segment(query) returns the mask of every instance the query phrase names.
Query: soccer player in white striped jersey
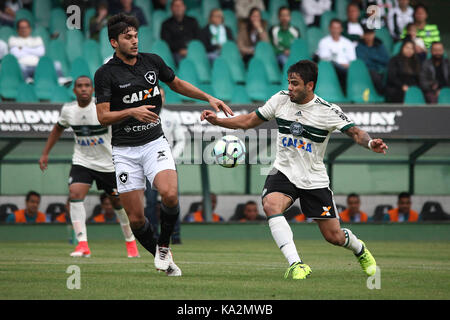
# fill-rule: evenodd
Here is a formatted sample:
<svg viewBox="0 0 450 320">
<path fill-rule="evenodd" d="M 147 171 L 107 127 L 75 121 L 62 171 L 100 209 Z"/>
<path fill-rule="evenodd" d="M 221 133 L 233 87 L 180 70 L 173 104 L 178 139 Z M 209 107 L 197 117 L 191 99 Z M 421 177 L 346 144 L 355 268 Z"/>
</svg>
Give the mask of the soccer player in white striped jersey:
<svg viewBox="0 0 450 320">
<path fill-rule="evenodd" d="M 49 153 L 58 140 L 65 129 L 72 128 L 74 132 L 75 144 L 71 170 L 69 177 L 70 217 L 77 238 L 78 244 L 74 251 L 70 255 L 74 257 L 89 257 L 91 253 L 88 244 L 86 226 L 86 211 L 84 205 L 84 200 L 94 180 L 98 189 L 103 189 L 109 196 L 121 226 L 126 242 L 127 253 L 129 258 L 139 257 L 135 239 L 131 229 L 127 215 L 120 202 L 117 192 L 115 169 L 112 161 L 111 128 L 100 125 L 97 118 L 96 106 L 92 98 L 93 90 L 92 80 L 84 75 L 75 80 L 74 90 L 77 100 L 73 102 L 64 104 L 61 111 L 60 118 L 50 134 L 39 161 L 40 168 L 43 172 L 48 166 Z"/>
<path fill-rule="evenodd" d="M 254 112 L 230 118 L 220 118 L 212 111 L 203 111 L 201 119 L 205 119 L 212 124 L 232 129 L 246 129 L 253 128 L 267 121 L 275 119 L 278 125 L 277 152 L 272 171 L 267 178 L 262 195 L 263 206 L 273 238 L 290 265 L 285 274 L 285 278 L 304 279 L 312 273 L 311 268 L 301 260 L 294 243 L 292 231 L 283 214 L 298 197 L 305 216 L 316 221 L 323 236 L 329 243 L 352 250 L 364 271 L 368 276 L 376 273 L 376 261 L 363 242 L 356 237 L 349 229 L 341 228 L 332 192 L 329 188 L 329 180 L 323 159 L 328 141 L 332 132 L 338 130 L 350 136 L 356 143 L 374 152 L 385 154 L 388 147 L 381 139 L 372 139 L 367 132 L 358 128 L 342 111 L 337 105 L 329 103 L 314 94 L 318 73 L 317 65 L 313 61 L 302 60 L 288 68 L 288 92 L 282 91 L 272 96 L 265 104 Z"/>
</svg>

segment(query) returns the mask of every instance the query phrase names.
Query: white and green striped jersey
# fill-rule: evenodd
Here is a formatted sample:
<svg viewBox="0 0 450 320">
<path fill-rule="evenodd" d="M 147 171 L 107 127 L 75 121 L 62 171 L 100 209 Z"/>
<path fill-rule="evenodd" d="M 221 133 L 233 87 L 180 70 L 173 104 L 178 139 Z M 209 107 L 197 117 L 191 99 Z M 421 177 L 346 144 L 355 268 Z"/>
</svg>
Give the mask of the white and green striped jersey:
<svg viewBox="0 0 450 320">
<path fill-rule="evenodd" d="M 62 108 L 58 122 L 58 125 L 63 128 L 71 128 L 74 132 L 75 143 L 72 163 L 78 165 L 100 172 L 115 172 L 114 165 L 112 161 L 111 132 L 111 128 L 102 126 L 98 121 L 94 99 L 92 99 L 90 104 L 82 109 L 76 101 L 64 104 Z"/>
<path fill-rule="evenodd" d="M 316 95 L 311 101 L 305 104 L 298 104 L 291 101 L 287 92 L 281 91 L 274 95 L 261 107 L 256 110 L 256 114 L 263 120 L 267 121 L 275 119 L 278 125 L 277 151 L 275 161 L 273 166 L 287 176 L 290 181 L 300 189 L 312 189 L 329 187 L 329 178 L 323 161 L 328 141 L 332 132 L 336 130 L 344 131 L 355 125 L 342 111 L 339 106 L 325 101 Z"/>
</svg>

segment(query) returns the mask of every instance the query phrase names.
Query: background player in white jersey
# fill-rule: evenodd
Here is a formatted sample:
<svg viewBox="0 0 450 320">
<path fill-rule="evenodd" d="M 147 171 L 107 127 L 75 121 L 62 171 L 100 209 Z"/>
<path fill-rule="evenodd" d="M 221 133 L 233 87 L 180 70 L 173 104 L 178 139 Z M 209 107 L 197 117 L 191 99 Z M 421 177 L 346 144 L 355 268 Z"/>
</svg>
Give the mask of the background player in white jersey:
<svg viewBox="0 0 450 320">
<path fill-rule="evenodd" d="M 337 129 L 351 137 L 356 143 L 377 153 L 385 153 L 387 147 L 382 139 L 371 139 L 368 133 L 358 128 L 341 110 L 337 105 L 328 103 L 314 94 L 318 71 L 316 63 L 306 60 L 302 60 L 288 68 L 288 92 L 282 91 L 271 97 L 264 106 L 249 114 L 221 120 L 213 111 L 204 111 L 201 117 L 212 124 L 233 129 L 245 129 L 252 128 L 272 119 L 276 119 L 278 125 L 277 154 L 271 174 L 267 177 L 262 196 L 263 207 L 268 219 L 270 230 L 275 241 L 290 265 L 285 274 L 286 279 L 290 274 L 295 279 L 305 279 L 311 272 L 311 268 L 301 261 L 293 239 L 293 233 L 283 214 L 298 197 L 305 216 L 316 221 L 323 236 L 330 243 L 350 249 L 356 256 L 366 274 L 373 275 L 376 271 L 376 262 L 364 243 L 360 240 L 348 229 L 340 229 L 339 218 L 332 192 L 329 188 L 329 180 L 323 159 L 330 134 Z"/>
<path fill-rule="evenodd" d="M 103 126 L 98 122 L 94 100 L 92 99 L 93 89 L 92 81 L 86 75 L 75 79 L 74 92 L 78 101 L 64 104 L 61 111 L 60 118 L 50 134 L 39 161 L 41 171 L 47 169 L 50 151 L 59 139 L 64 130 L 70 127 L 74 132 L 75 143 L 69 182 L 70 214 L 72 223 L 78 242 L 76 249 L 70 255 L 74 257 L 89 257 L 91 253 L 87 242 L 86 221 L 86 212 L 83 202 L 94 180 L 98 189 L 102 189 L 109 195 L 123 232 L 126 242 L 128 257 L 139 257 L 135 239 L 130 227 L 129 221 L 126 212 L 122 207 L 118 198 L 114 166 L 112 162 L 111 128 Z"/>
</svg>

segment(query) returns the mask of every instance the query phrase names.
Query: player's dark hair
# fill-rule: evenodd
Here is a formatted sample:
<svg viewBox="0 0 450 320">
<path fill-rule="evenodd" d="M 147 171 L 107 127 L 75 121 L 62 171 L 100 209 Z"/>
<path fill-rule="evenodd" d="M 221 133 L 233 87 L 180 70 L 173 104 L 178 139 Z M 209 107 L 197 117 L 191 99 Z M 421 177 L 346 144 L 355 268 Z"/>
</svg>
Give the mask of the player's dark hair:
<svg viewBox="0 0 450 320">
<path fill-rule="evenodd" d="M 411 197 L 410 193 L 408 192 L 401 192 L 398 196 L 398 200 L 405 198 L 406 198 L 410 199 Z"/>
<path fill-rule="evenodd" d="M 74 82 L 74 85 L 75 87 L 79 79 L 84 78 L 86 78 L 90 80 L 91 85 L 93 85 L 92 79 L 88 76 L 86 75 L 81 75 L 77 77 Z"/>
<path fill-rule="evenodd" d="M 119 35 L 127 33 L 130 29 L 134 29 L 137 31 L 139 27 L 139 22 L 136 17 L 124 14 L 125 13 L 120 13 L 111 17 L 108 21 L 108 36 L 109 40 L 113 39 L 118 40 Z"/>
<path fill-rule="evenodd" d="M 100 202 L 102 205 L 105 200 L 106 199 L 108 198 L 108 195 L 104 192 L 100 194 Z"/>
<path fill-rule="evenodd" d="M 318 69 L 317 64 L 312 61 L 308 60 L 301 60 L 296 63 L 290 66 L 287 72 L 288 75 L 292 73 L 294 73 L 298 74 L 303 81 L 305 85 L 309 82 L 311 81 L 314 83 L 313 90 L 315 89 L 317 81 L 318 73 Z"/>
<path fill-rule="evenodd" d="M 32 196 L 36 196 L 37 197 L 40 199 L 41 197 L 42 196 L 38 193 L 34 191 L 29 191 L 26 195 L 26 202 L 28 202 Z"/>
<path fill-rule="evenodd" d="M 351 193 L 347 196 L 347 200 L 349 200 L 351 198 L 355 197 L 359 199 L 360 198 L 359 194 L 355 193 Z"/>
</svg>

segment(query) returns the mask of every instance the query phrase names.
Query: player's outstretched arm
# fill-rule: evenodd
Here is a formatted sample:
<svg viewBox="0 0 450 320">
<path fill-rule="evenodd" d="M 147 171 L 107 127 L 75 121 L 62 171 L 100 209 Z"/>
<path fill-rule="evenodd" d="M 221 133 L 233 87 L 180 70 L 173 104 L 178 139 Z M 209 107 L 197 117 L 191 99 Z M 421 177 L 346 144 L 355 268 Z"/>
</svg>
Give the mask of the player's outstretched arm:
<svg viewBox="0 0 450 320">
<path fill-rule="evenodd" d="M 264 121 L 258 117 L 255 112 L 230 118 L 218 118 L 214 112 L 209 110 L 202 111 L 201 119 L 202 121 L 206 119 L 209 122 L 214 125 L 217 125 L 225 128 L 234 129 L 246 129 L 253 128 L 263 123 Z"/>
<path fill-rule="evenodd" d="M 144 105 L 139 107 L 133 108 L 129 108 L 119 111 L 110 111 L 110 102 L 104 102 L 96 105 L 97 115 L 99 121 L 101 125 L 106 126 L 119 122 L 128 118 L 133 117 L 140 121 L 145 123 L 156 122 L 159 118 L 157 114 L 148 110 L 156 107 L 149 105 Z"/>
<path fill-rule="evenodd" d="M 230 107 L 228 106 L 222 101 L 206 93 L 194 86 L 188 82 L 175 77 L 173 81 L 169 83 L 167 83 L 172 90 L 183 95 L 196 99 L 206 101 L 213 107 L 216 112 L 223 111 L 226 116 L 230 115 L 234 115 Z"/>
<path fill-rule="evenodd" d="M 48 165 L 48 160 L 50 151 L 59 139 L 61 136 L 64 130 L 64 128 L 57 124 L 55 124 L 47 140 L 46 145 L 45 145 L 41 156 L 39 162 L 40 169 L 43 171 L 47 169 Z"/>
<path fill-rule="evenodd" d="M 388 147 L 384 142 L 383 140 L 378 138 L 374 139 L 371 139 L 371 138 L 367 132 L 355 126 L 354 126 L 345 131 L 345 133 L 353 139 L 356 143 L 377 153 L 381 153 L 386 154 L 386 149 L 387 151 Z"/>
</svg>

